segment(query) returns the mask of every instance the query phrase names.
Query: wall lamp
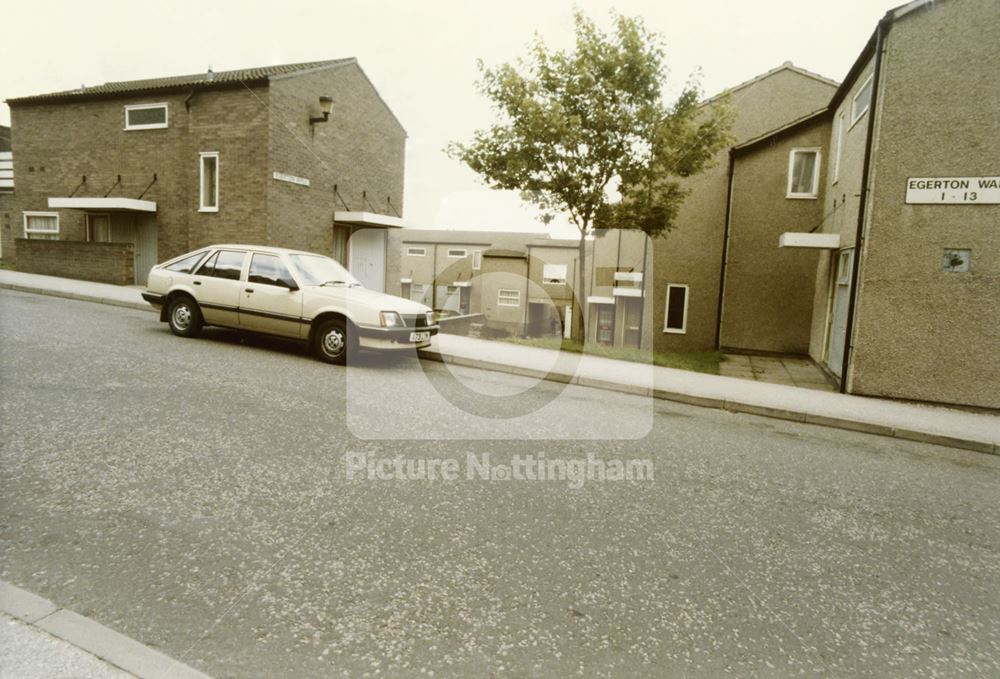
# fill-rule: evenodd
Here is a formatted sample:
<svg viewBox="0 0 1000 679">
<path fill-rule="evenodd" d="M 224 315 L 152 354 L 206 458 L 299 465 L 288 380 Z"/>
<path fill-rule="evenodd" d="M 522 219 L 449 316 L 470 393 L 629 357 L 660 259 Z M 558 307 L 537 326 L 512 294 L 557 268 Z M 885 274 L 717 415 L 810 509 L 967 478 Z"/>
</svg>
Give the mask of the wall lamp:
<svg viewBox="0 0 1000 679">
<path fill-rule="evenodd" d="M 319 97 L 321 116 L 317 117 L 310 117 L 309 121 L 311 125 L 322 122 L 327 122 L 329 118 L 332 109 L 333 97 L 324 95 Z"/>
</svg>

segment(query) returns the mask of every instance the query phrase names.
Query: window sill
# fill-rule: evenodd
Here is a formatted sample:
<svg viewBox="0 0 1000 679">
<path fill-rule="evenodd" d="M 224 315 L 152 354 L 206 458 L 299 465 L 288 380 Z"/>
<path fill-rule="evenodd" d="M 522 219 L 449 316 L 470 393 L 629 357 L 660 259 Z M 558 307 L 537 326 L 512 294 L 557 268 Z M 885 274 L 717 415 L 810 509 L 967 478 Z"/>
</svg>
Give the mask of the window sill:
<svg viewBox="0 0 1000 679">
<path fill-rule="evenodd" d="M 686 329 L 673 329 L 665 328 L 663 331 L 664 334 L 686 334 Z"/>
<path fill-rule="evenodd" d="M 141 126 L 127 127 L 123 128 L 123 131 L 139 131 L 159 129 L 168 129 L 169 125 L 163 124 L 165 125 L 157 125 Z"/>
<path fill-rule="evenodd" d="M 198 212 L 205 213 L 215 213 L 219 212 L 219 208 L 206 208 L 202 207 L 204 208 L 199 208 Z"/>
<path fill-rule="evenodd" d="M 818 199 L 818 194 L 786 194 L 786 199 L 799 200 L 814 200 Z"/>
</svg>

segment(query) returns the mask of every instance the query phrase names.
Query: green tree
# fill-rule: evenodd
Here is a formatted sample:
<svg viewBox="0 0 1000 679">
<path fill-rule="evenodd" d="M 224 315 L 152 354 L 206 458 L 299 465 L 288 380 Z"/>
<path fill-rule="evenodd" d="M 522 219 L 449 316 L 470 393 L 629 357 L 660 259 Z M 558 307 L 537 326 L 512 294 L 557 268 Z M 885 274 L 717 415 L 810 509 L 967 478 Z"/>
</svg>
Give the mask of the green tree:
<svg viewBox="0 0 1000 679">
<path fill-rule="evenodd" d="M 663 104 L 662 86 L 667 78 L 661 37 L 646 30 L 642 20 L 613 14 L 614 30 L 609 35 L 579 11 L 575 15 L 575 48 L 569 51 L 551 51 L 537 35 L 527 58 L 491 69 L 480 62 L 479 90 L 491 100 L 499 119 L 491 129 L 477 131 L 470 144 L 452 143 L 447 148 L 449 155 L 467 164 L 494 188 L 520 191 L 524 199 L 538 206 L 546 223 L 557 213 L 565 213 L 580 232 L 579 271 L 586 271 L 585 237 L 594 228 L 640 228 L 652 237 L 668 230 L 686 193 L 677 179 L 699 172 L 728 141 L 729 112 L 725 105 L 700 107 L 698 85 L 690 81 L 673 106 Z M 582 323 L 574 323 L 574 336 L 578 338 Z M 617 185 L 618 196 L 608 189 Z"/>
</svg>

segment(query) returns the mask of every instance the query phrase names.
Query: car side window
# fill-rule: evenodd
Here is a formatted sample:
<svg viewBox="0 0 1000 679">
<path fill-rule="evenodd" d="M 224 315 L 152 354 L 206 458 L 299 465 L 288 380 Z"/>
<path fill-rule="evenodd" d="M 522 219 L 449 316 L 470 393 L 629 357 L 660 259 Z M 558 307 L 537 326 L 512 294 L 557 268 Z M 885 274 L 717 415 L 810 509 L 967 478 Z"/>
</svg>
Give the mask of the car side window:
<svg viewBox="0 0 1000 679">
<path fill-rule="evenodd" d="M 212 276 L 216 260 L 218 259 L 219 252 L 216 252 L 197 270 L 196 275 Z"/>
<path fill-rule="evenodd" d="M 248 274 L 248 282 L 287 287 L 294 281 L 289 271 L 276 255 L 261 253 L 254 253 L 251 262 Z"/>
<path fill-rule="evenodd" d="M 192 273 L 196 266 L 204 257 L 206 253 L 204 252 L 199 252 L 192 255 L 179 259 L 163 268 L 172 271 L 182 273 Z"/>
<path fill-rule="evenodd" d="M 230 280 L 239 280 L 245 256 L 245 253 L 232 251 L 219 251 L 208 260 L 198 271 L 198 275 L 208 276 Z"/>
</svg>

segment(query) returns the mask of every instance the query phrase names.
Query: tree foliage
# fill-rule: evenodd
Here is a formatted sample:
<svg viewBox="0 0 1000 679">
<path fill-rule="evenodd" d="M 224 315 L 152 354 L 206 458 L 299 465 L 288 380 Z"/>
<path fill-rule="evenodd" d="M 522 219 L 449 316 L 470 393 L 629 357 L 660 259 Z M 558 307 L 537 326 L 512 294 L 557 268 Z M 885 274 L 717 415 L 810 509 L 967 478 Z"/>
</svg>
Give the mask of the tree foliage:
<svg viewBox="0 0 1000 679">
<path fill-rule="evenodd" d="M 610 34 L 599 29 L 594 22 L 578 11 L 575 16 L 575 46 L 571 51 L 550 50 L 537 35 L 526 59 L 489 69 L 480 61 L 479 89 L 492 102 L 499 119 L 491 129 L 477 131 L 469 144 L 451 143 L 448 154 L 466 163 L 496 189 L 514 189 L 542 209 L 544 221 L 557 212 L 565 212 L 584 235 L 593 227 L 638 228 L 653 236 L 670 228 L 685 192 L 677 179 L 698 173 L 728 141 L 729 114 L 725 106 L 700 107 L 696 83 L 688 83 L 673 106 L 663 104 L 662 89 L 667 76 L 661 37 L 646 30 L 641 19 L 613 14 L 614 28 Z M 617 187 L 620 197 L 609 197 L 609 188 Z"/>
</svg>

